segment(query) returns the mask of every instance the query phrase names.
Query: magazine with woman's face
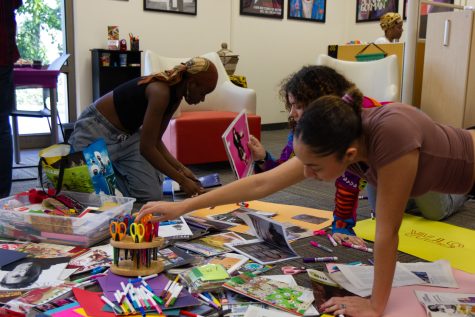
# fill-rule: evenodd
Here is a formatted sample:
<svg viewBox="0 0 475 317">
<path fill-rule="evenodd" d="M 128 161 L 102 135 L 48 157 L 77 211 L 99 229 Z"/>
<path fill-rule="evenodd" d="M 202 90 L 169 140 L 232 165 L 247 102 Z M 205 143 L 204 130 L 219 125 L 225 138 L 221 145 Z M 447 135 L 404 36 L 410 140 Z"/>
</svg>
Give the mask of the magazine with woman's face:
<svg viewBox="0 0 475 317">
<path fill-rule="evenodd" d="M 0 291 L 23 290 L 29 290 L 34 288 L 38 288 L 58 285 L 64 282 L 58 278 L 66 267 L 70 259 L 71 258 L 51 258 L 47 259 L 33 258 L 25 258 L 3 267 L 0 271 Z"/>
</svg>

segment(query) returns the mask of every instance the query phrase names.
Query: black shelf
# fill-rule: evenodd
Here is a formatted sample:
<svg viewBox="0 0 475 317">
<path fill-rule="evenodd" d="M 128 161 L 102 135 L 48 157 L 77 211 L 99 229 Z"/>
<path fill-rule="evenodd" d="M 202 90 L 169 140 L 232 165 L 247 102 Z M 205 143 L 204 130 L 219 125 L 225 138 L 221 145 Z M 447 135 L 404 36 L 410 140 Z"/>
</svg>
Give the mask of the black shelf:
<svg viewBox="0 0 475 317">
<path fill-rule="evenodd" d="M 92 76 L 93 96 L 94 101 L 121 84 L 130 80 L 141 76 L 141 51 L 125 51 L 101 49 L 92 49 L 91 52 Z M 120 66 L 120 54 L 125 54 L 127 58 L 126 61 L 126 66 Z M 109 56 L 109 62 L 108 66 L 104 66 L 104 57 Z"/>
</svg>

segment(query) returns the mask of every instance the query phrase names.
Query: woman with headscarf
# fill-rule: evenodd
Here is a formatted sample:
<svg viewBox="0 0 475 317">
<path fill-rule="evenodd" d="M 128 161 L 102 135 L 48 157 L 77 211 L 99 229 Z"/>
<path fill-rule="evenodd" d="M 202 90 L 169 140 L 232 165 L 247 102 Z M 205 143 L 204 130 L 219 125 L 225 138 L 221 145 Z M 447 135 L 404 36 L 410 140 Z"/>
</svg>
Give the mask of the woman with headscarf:
<svg viewBox="0 0 475 317">
<path fill-rule="evenodd" d="M 162 184 L 160 172 L 178 182 L 183 190 L 189 195 L 198 194 L 202 192 L 201 186 L 191 171 L 173 157 L 162 142 L 162 136 L 183 97 L 190 106 L 204 101 L 206 95 L 215 89 L 218 77 L 215 65 L 207 59 L 200 57 L 196 57 L 171 69 L 148 76 L 136 78 L 119 86 L 96 101 L 85 110 L 75 124 L 74 131 L 68 141 L 76 151 L 80 151 L 101 137 L 105 140 L 110 159 L 113 165 L 118 189 L 123 195 L 136 198 L 140 201 L 161 200 L 162 196 Z"/>
<path fill-rule="evenodd" d="M 402 34 L 403 30 L 403 20 L 400 14 L 395 12 L 389 12 L 385 14 L 380 18 L 380 24 L 381 28 L 384 32 L 384 36 L 379 38 L 374 41 L 375 44 L 385 44 L 398 42 Z"/>
</svg>

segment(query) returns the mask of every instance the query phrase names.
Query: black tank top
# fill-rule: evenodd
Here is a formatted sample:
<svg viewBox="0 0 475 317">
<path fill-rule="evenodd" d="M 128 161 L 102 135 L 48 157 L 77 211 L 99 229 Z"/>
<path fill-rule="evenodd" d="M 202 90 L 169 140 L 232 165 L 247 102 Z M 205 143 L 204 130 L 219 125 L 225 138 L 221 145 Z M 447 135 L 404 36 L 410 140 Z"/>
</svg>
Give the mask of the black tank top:
<svg viewBox="0 0 475 317">
<path fill-rule="evenodd" d="M 135 132 L 142 126 L 148 105 L 148 100 L 145 93 L 148 84 L 138 85 L 138 82 L 144 77 L 138 77 L 122 84 L 115 88 L 113 92 L 113 97 L 115 109 L 122 125 L 131 133 Z M 170 101 L 165 112 L 164 117 L 171 116 L 172 109 L 172 105 L 177 102 L 174 88 L 170 90 Z"/>
</svg>

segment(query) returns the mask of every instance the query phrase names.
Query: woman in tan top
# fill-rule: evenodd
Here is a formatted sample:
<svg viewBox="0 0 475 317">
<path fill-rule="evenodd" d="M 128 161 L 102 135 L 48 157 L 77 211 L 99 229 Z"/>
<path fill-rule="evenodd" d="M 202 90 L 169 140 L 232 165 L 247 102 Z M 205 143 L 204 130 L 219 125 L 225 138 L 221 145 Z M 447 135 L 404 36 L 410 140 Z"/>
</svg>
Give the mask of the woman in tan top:
<svg viewBox="0 0 475 317">
<path fill-rule="evenodd" d="M 148 214 L 155 214 L 155 220 L 173 219 L 187 212 L 206 207 L 261 198 L 301 181 L 306 177 L 331 182 L 348 169 L 365 178 L 378 189 L 376 202 L 377 216 L 375 248 L 375 276 L 372 297 L 368 299 L 357 297 L 334 297 L 320 307 L 324 312 L 349 316 L 381 316 L 387 303 L 391 288 L 395 267 L 398 242 L 398 233 L 407 201 L 412 196 L 418 196 L 428 192 L 465 194 L 471 192 L 474 182 L 474 147 L 475 139 L 474 132 L 438 124 L 414 107 L 401 104 L 390 104 L 379 108 L 361 109 L 362 94 L 354 86 L 341 98 L 337 96 L 324 96 L 311 103 L 301 117 L 295 130 L 294 147 L 296 157 L 267 172 L 245 178 L 200 196 L 177 203 L 149 203 L 143 207 L 138 218 Z"/>
</svg>

